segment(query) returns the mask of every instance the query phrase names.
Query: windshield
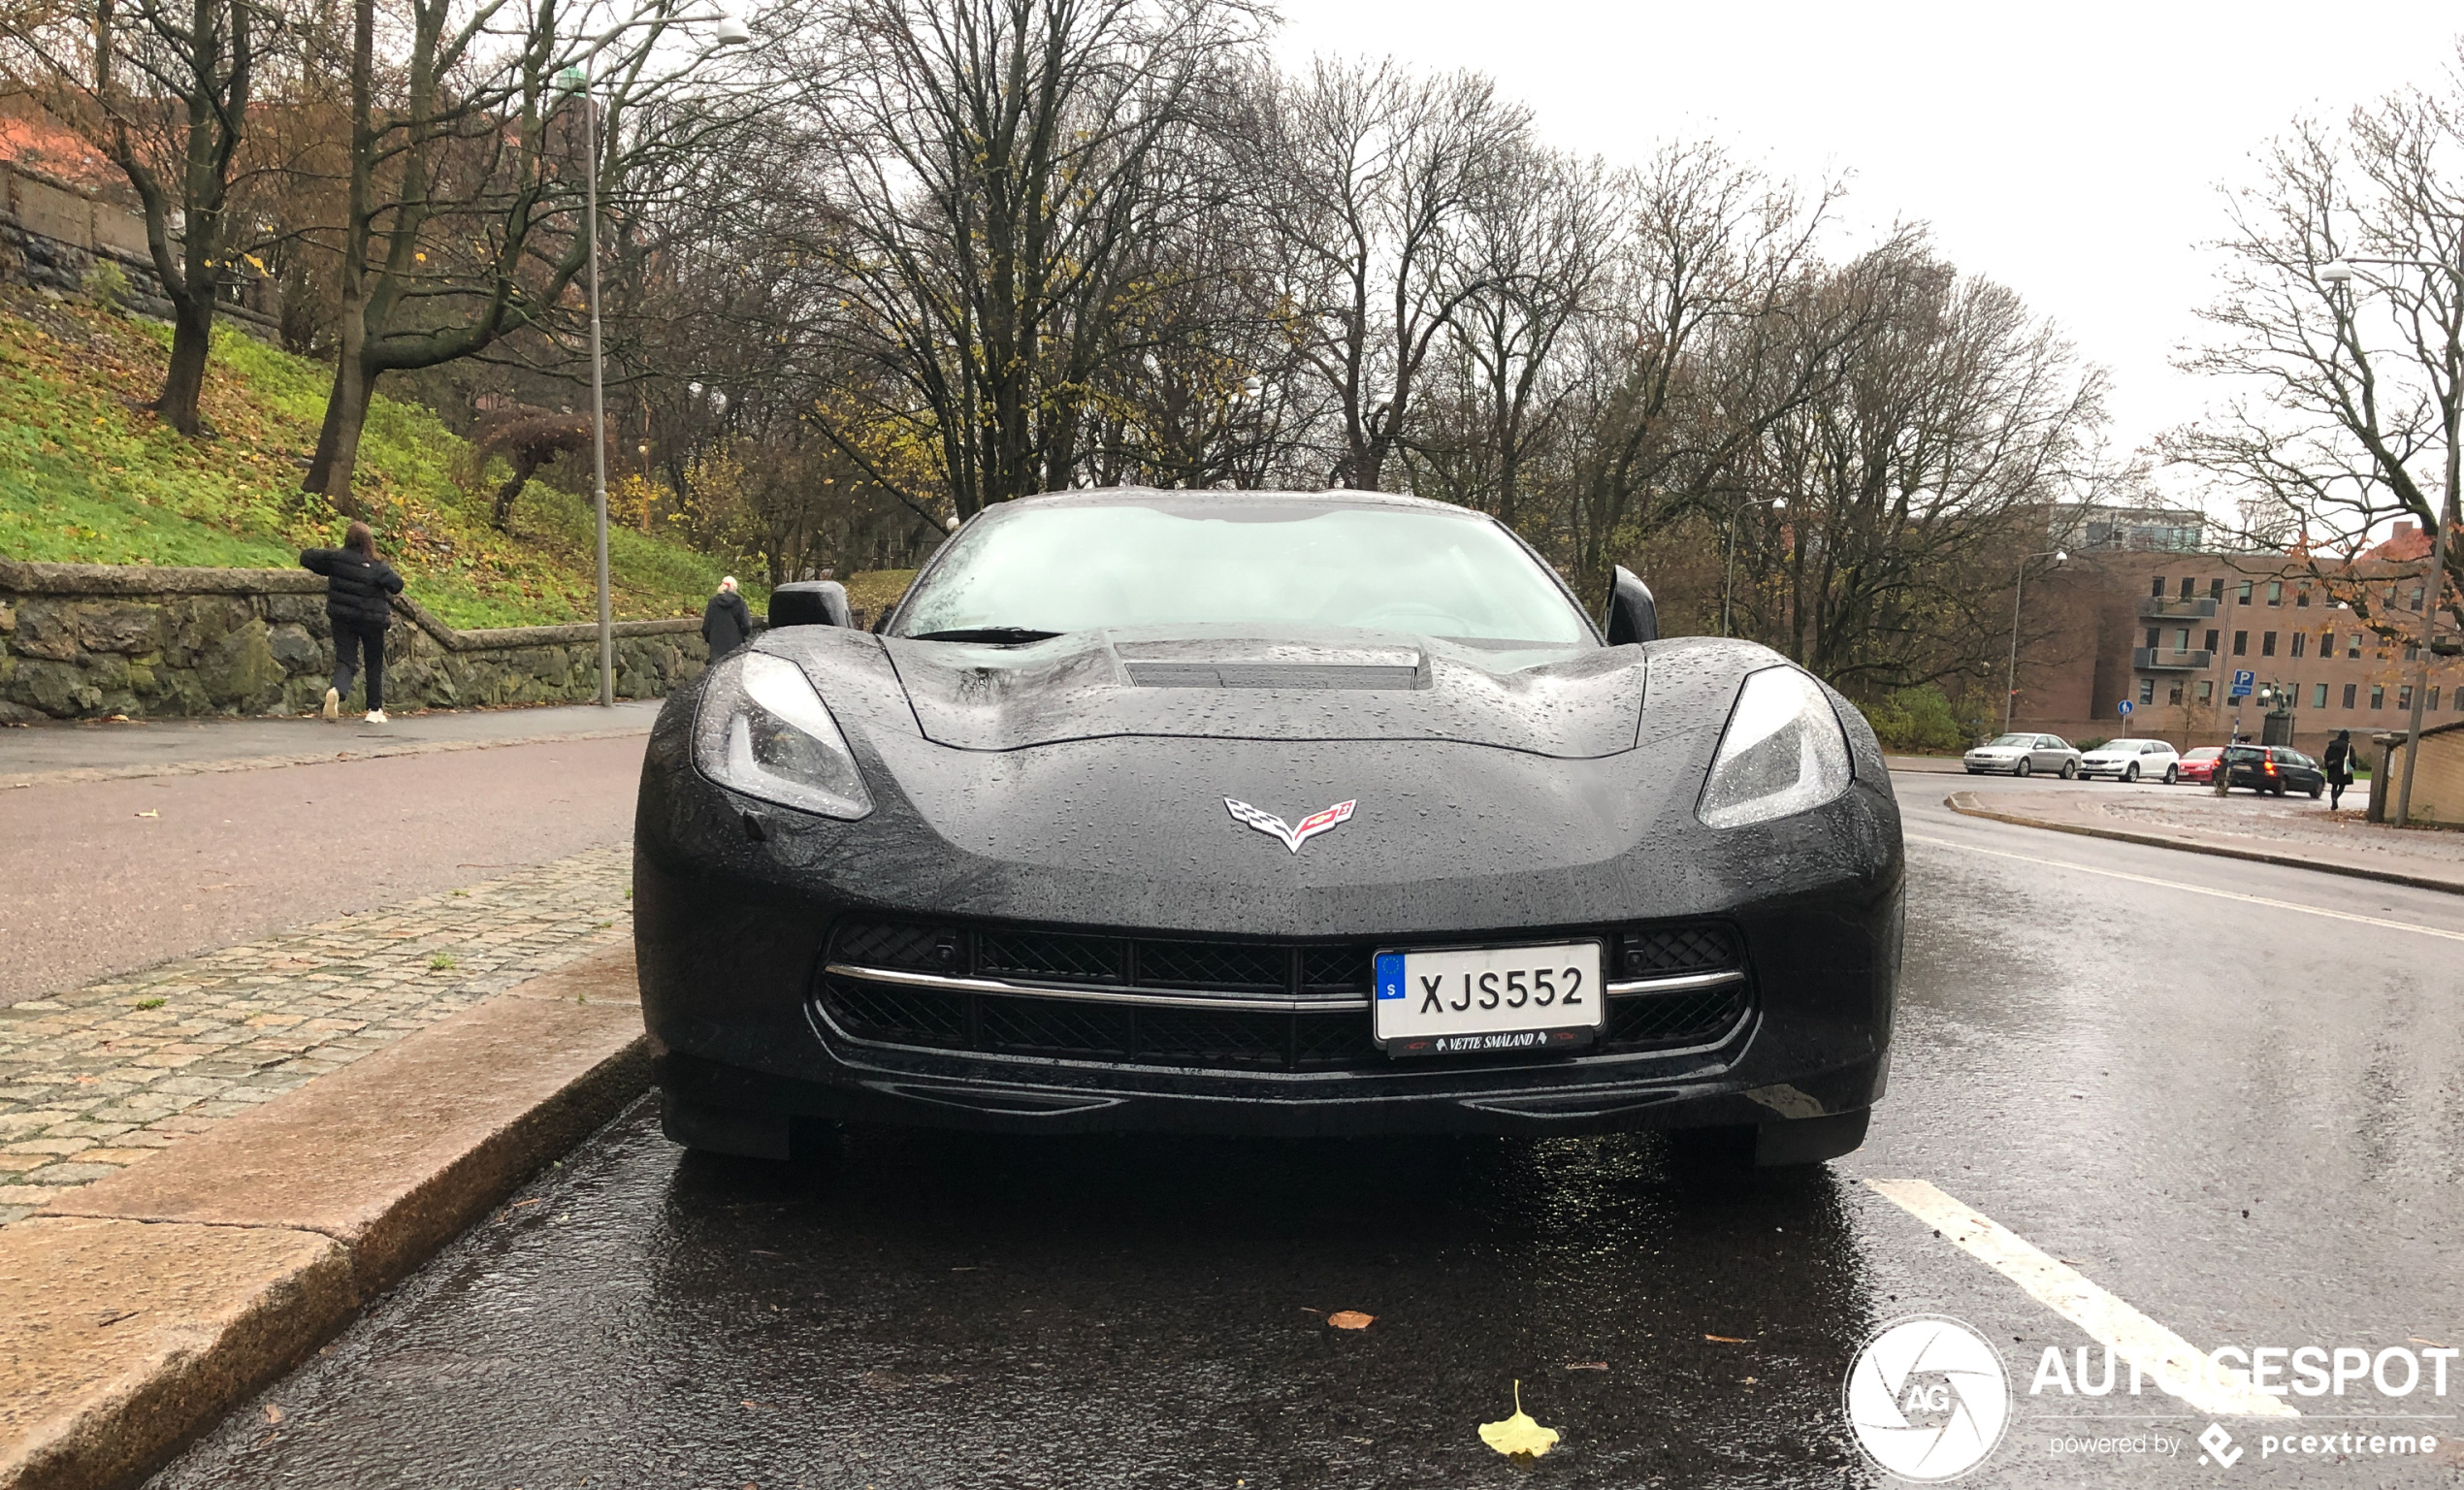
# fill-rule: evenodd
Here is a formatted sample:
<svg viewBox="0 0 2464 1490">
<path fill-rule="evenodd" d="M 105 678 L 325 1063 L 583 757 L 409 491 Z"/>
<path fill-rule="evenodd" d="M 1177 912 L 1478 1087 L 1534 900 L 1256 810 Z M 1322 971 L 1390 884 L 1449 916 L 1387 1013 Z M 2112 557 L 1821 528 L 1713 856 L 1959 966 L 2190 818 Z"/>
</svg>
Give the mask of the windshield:
<svg viewBox="0 0 2464 1490">
<path fill-rule="evenodd" d="M 2036 736 L 2020 734 L 2006 734 L 1995 738 L 1988 742 L 1988 747 L 2024 747 L 2034 748 Z"/>
<path fill-rule="evenodd" d="M 1510 536 L 1484 518 L 1446 511 L 1270 499 L 1022 508 L 987 513 L 958 536 L 920 582 L 894 631 L 907 637 L 1022 641 L 1077 630 L 1202 624 L 1378 629 L 1475 642 L 1563 646 L 1593 645 L 1595 635 L 1549 573 Z"/>
</svg>

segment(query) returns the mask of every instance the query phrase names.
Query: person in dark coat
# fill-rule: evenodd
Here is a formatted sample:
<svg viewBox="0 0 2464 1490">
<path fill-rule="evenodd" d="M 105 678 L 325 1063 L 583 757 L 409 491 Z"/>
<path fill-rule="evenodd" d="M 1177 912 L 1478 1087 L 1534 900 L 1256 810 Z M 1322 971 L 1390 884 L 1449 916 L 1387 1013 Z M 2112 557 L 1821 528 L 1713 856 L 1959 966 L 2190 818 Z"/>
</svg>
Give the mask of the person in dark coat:
<svg viewBox="0 0 2464 1490">
<path fill-rule="evenodd" d="M 2349 729 L 2339 731 L 2326 747 L 2322 759 L 2322 766 L 2329 789 L 2331 811 L 2340 809 L 2341 793 L 2352 782 L 2354 775 L 2353 763 L 2354 753 Z"/>
<path fill-rule="evenodd" d="M 382 698 L 385 632 L 390 618 L 390 597 L 402 593 L 405 582 L 375 552 L 373 532 L 365 522 L 354 522 L 348 527 L 343 549 L 310 549 L 302 553 L 300 565 L 329 580 L 327 608 L 334 639 L 336 669 L 323 702 L 323 717 L 338 720 L 342 697 L 351 690 L 364 655 L 367 680 L 368 724 L 387 724 Z"/>
<path fill-rule="evenodd" d="M 731 575 L 723 578 L 718 590 L 706 606 L 702 634 L 708 647 L 708 660 L 712 664 L 747 642 L 755 630 L 749 606 L 738 592 L 738 581 Z"/>
</svg>

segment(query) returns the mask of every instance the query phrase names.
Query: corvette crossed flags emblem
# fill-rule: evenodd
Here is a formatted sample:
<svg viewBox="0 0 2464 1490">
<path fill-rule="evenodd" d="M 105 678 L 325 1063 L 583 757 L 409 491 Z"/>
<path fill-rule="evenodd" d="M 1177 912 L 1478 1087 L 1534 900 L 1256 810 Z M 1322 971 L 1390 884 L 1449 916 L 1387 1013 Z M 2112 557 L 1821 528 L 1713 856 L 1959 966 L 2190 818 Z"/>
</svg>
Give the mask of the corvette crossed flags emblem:
<svg viewBox="0 0 2464 1490">
<path fill-rule="evenodd" d="M 1286 825 L 1283 820 L 1247 803 L 1227 797 L 1223 801 L 1235 821 L 1279 839 L 1296 856 L 1305 840 L 1348 821 L 1353 815 L 1356 801 L 1347 800 L 1305 817 L 1296 826 Z"/>
</svg>

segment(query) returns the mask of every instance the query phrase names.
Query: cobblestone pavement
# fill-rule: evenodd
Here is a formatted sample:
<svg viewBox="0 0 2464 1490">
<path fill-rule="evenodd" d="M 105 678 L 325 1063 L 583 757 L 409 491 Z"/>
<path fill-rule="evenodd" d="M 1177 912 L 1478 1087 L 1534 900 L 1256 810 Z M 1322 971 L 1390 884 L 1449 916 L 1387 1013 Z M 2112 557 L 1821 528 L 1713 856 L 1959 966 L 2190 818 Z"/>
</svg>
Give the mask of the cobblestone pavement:
<svg viewBox="0 0 2464 1490">
<path fill-rule="evenodd" d="M 51 997 L 0 1008 L 0 1225 L 14 1221 L 65 1188 L 89 1182 L 587 951 L 629 922 L 630 847 L 580 853 L 523 872 L 169 963 Z"/>
<path fill-rule="evenodd" d="M 2345 810 L 2331 813 L 2323 801 L 2296 795 L 2279 799 L 2239 793 L 2221 798 L 2204 789 L 2175 788 L 2114 795 L 2096 803 L 2105 816 L 2132 826 L 2188 828 L 2268 840 L 2286 845 L 2312 844 L 2369 851 L 2390 858 L 2427 860 L 2447 869 L 2464 867 L 2464 831 L 2436 828 L 2402 828 L 2368 823 L 2350 794 Z"/>
</svg>

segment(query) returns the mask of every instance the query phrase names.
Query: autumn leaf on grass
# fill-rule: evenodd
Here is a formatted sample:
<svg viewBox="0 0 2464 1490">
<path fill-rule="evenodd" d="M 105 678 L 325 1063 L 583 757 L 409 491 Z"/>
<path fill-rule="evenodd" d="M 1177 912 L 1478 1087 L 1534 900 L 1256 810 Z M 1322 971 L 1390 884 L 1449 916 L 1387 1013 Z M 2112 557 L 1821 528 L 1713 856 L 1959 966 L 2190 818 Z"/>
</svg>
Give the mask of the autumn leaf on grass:
<svg viewBox="0 0 2464 1490">
<path fill-rule="evenodd" d="M 1519 1379 L 1514 1384 L 1515 1412 L 1503 1421 L 1480 1424 L 1478 1431 L 1483 1441 L 1501 1454 L 1538 1456 L 1545 1454 L 1559 1442 L 1560 1435 L 1557 1431 L 1539 1424 L 1522 1410 L 1519 1400 Z"/>
<path fill-rule="evenodd" d="M 1347 1330 L 1359 1330 L 1368 1328 L 1375 1321 L 1375 1316 L 1358 1311 L 1345 1310 L 1329 1313 L 1326 1317 L 1326 1322 L 1336 1328 Z"/>
</svg>

